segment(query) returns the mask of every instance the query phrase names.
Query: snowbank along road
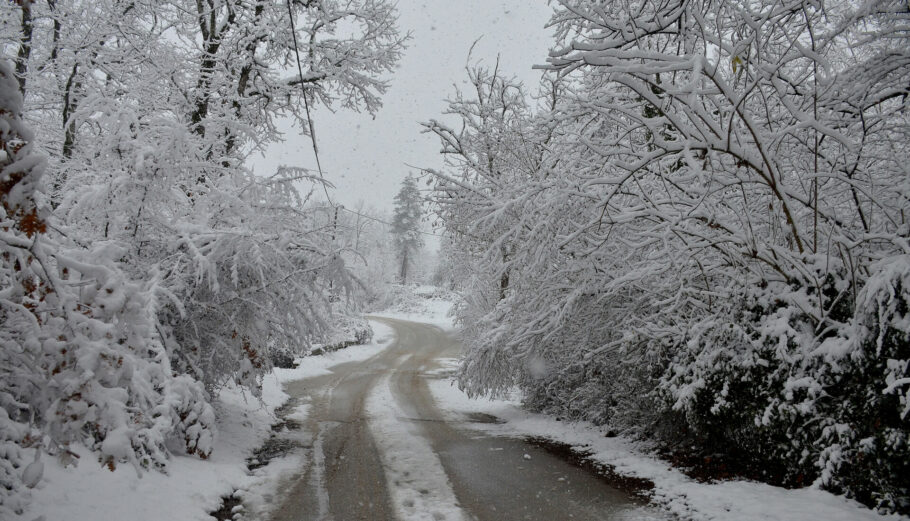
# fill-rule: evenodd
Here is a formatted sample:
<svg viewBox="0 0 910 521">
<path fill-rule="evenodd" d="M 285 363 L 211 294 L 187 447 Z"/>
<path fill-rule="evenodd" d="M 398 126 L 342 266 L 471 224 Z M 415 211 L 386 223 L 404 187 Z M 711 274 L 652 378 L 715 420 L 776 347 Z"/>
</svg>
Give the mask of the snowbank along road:
<svg viewBox="0 0 910 521">
<path fill-rule="evenodd" d="M 332 374 L 289 383 L 286 390 L 297 403 L 310 404 L 309 413 L 300 431 L 307 452 L 303 469 L 280 485 L 273 521 L 320 520 L 559 520 L 563 519 L 596 520 L 656 519 L 658 515 L 596 476 L 522 440 L 490 436 L 466 429 L 463 422 L 445 421 L 430 395 L 426 378 L 434 378 L 440 358 L 457 356 L 460 347 L 454 339 L 435 326 L 392 319 L 376 319 L 392 327 L 398 339 L 371 359 L 335 366 Z M 479 415 L 464 421 L 491 421 Z"/>
</svg>

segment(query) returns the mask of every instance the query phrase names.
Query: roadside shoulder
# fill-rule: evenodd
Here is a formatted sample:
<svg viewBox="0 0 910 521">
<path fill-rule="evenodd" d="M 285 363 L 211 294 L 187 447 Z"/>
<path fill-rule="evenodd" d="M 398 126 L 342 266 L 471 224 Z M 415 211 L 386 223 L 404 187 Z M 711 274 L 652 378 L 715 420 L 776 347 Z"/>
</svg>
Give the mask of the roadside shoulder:
<svg viewBox="0 0 910 521">
<path fill-rule="evenodd" d="M 684 520 L 793 521 L 905 521 L 910 518 L 894 514 L 881 515 L 856 502 L 813 487 L 790 490 L 753 481 L 735 480 L 705 483 L 690 478 L 667 462 L 648 454 L 644 447 L 634 441 L 618 436 L 608 437 L 603 429 L 587 422 L 566 422 L 547 415 L 532 413 L 521 409 L 516 395 L 502 400 L 483 398 L 472 399 L 459 390 L 451 378 L 437 373 L 428 383 L 434 399 L 450 420 L 463 422 L 466 427 L 502 436 L 519 436 L 568 445 L 576 455 L 604 467 L 617 476 L 653 483 L 653 488 L 643 493 L 651 502 Z M 488 415 L 495 421 L 483 422 L 469 421 L 478 414 Z M 450 361 L 450 374 L 456 361 Z"/>
</svg>

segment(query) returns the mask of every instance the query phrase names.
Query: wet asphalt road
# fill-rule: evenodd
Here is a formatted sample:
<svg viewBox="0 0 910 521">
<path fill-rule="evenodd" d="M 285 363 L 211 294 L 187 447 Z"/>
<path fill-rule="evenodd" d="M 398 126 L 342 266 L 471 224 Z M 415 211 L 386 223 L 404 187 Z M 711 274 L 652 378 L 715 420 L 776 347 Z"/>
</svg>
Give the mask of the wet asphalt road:
<svg viewBox="0 0 910 521">
<path fill-rule="evenodd" d="M 428 373 L 440 367 L 438 359 L 458 357 L 460 347 L 456 340 L 434 326 L 398 320 L 376 318 L 394 329 L 398 340 L 371 359 L 334 366 L 333 374 L 292 382 L 285 389 L 297 402 L 311 404 L 310 414 L 297 435 L 304 448 L 306 466 L 280 486 L 272 521 L 333 520 L 396 520 L 377 447 L 372 438 L 364 405 L 370 390 L 388 374 L 397 405 L 402 411 L 399 421 L 414 422 L 439 458 L 457 499 L 467 518 L 484 521 L 539 520 L 616 520 L 651 519 L 655 515 L 630 496 L 609 486 L 603 479 L 523 440 L 491 436 L 467 428 L 464 422 L 446 421 L 434 402 L 427 385 Z"/>
</svg>

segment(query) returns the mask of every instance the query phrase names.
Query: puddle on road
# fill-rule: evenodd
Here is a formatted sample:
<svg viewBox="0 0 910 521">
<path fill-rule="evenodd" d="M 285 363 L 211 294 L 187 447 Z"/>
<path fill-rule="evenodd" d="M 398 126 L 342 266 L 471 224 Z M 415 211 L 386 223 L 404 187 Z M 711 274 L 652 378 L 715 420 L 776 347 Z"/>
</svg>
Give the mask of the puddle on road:
<svg viewBox="0 0 910 521">
<path fill-rule="evenodd" d="M 436 438 L 437 452 L 462 506 L 480 519 L 511 521 L 530 519 L 574 519 L 587 521 L 661 519 L 643 500 L 600 472 L 596 472 L 558 444 L 546 447 L 526 439 L 500 436 L 463 438 L 459 435 L 447 436 L 440 425 L 441 437 Z"/>
<path fill-rule="evenodd" d="M 516 495 L 525 494 L 525 500 L 516 502 L 515 507 L 519 509 L 530 509 L 535 502 L 546 512 L 553 513 L 547 509 L 572 513 L 577 519 L 641 520 L 667 519 L 663 514 L 649 506 L 649 496 L 655 485 L 649 480 L 622 475 L 612 466 L 597 461 L 583 448 L 541 437 L 506 436 L 487 433 L 468 442 L 450 442 L 442 444 L 441 456 L 445 465 L 456 475 L 462 475 L 460 483 L 464 485 L 459 492 L 475 497 L 468 501 L 479 512 L 483 512 L 487 505 L 508 502 L 511 498 L 501 498 L 489 491 L 505 487 L 513 490 Z M 454 427 L 459 423 L 498 424 L 506 423 L 503 419 L 481 412 L 461 413 L 461 420 L 447 423 Z M 540 505 L 539 499 L 532 500 L 527 491 L 519 492 L 529 481 L 536 483 L 535 492 L 546 490 L 553 503 Z M 522 515 L 538 516 L 545 512 L 527 510 Z M 494 460 L 500 460 L 505 469 L 495 470 Z M 509 485 L 516 473 L 525 477 Z M 501 515 L 491 511 L 482 516 Z M 566 466 L 561 467 L 556 460 L 563 462 Z"/>
<path fill-rule="evenodd" d="M 612 487 L 623 491 L 638 498 L 647 499 L 649 493 L 655 486 L 653 482 L 646 479 L 626 476 L 616 472 L 615 467 L 593 460 L 590 452 L 580 450 L 569 444 L 554 441 L 550 439 L 538 437 L 529 437 L 524 439 L 530 444 L 537 447 L 577 467 L 587 470 L 600 478 Z"/>
<path fill-rule="evenodd" d="M 503 424 L 507 422 L 495 416 L 488 414 L 480 412 L 474 412 L 472 413 L 465 413 L 464 416 L 466 419 L 463 421 L 469 423 L 492 424 Z"/>
<path fill-rule="evenodd" d="M 296 450 L 305 447 L 300 441 L 291 439 L 272 436 L 264 442 L 262 446 L 255 450 L 250 458 L 247 459 L 247 468 L 251 471 L 258 469 L 267 465 L 274 459 L 284 457 Z"/>
</svg>

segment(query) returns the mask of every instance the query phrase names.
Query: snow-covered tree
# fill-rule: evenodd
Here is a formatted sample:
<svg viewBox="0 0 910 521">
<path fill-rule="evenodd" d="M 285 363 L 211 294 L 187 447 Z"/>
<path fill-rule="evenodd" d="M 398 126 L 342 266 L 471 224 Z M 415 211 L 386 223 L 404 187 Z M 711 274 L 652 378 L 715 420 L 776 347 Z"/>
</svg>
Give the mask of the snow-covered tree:
<svg viewBox="0 0 910 521">
<path fill-rule="evenodd" d="M 345 208 L 341 213 L 339 219 L 339 232 L 345 242 L 346 250 L 345 257 L 347 264 L 358 281 L 365 294 L 367 306 L 383 306 L 386 302 L 386 291 L 389 285 L 396 283 L 400 267 L 397 262 L 397 256 L 392 233 L 392 217 L 388 213 L 366 205 L 361 202 L 352 209 Z"/>
<path fill-rule="evenodd" d="M 243 166 L 249 153 L 280 137 L 274 119 L 291 114 L 308 133 L 310 109 L 322 103 L 375 112 L 387 84 L 383 74 L 392 70 L 406 38 L 396 32 L 394 6 L 382 0 L 298 2 L 121 2 L 28 3 L 3 7 L 5 44 L 19 59 L 17 69 L 26 87 L 27 112 L 44 134 L 54 168 L 52 200 L 76 239 L 86 243 L 104 239 L 124 247 L 124 268 L 137 280 L 159 272 L 170 298 L 162 300 L 157 312 L 178 368 L 196 376 L 212 389 L 234 378 L 251 384 L 267 369 L 270 350 L 300 349 L 326 331 L 333 319 L 329 299 L 351 287 L 334 234 L 322 226 L 319 213 L 293 187 L 298 181 L 323 182 L 301 169 L 283 169 L 269 179 L 255 179 Z"/>
<path fill-rule="evenodd" d="M 408 282 L 408 277 L 417 263 L 420 250 L 424 243 L 420 229 L 424 213 L 424 201 L 414 176 L 409 175 L 402 182 L 401 188 L 395 198 L 391 230 L 394 240 L 398 266 L 398 275 L 400 283 L 404 284 Z"/>
<path fill-rule="evenodd" d="M 0 513 L 21 512 L 25 505 L 24 486 L 34 486 L 41 475 L 40 457 L 45 453 L 67 457 L 70 444 L 86 444 L 97 452 L 100 462 L 112 469 L 122 461 L 138 467 L 165 466 L 169 452 L 165 445 L 171 438 L 181 441 L 188 452 L 206 458 L 212 449 L 214 415 L 202 386 L 190 376 L 174 374 L 164 340 L 157 330 L 156 311 L 159 297 L 164 297 L 156 274 L 141 283 L 128 279 L 119 260 L 125 251 L 109 241 L 98 241 L 88 249 L 72 242 L 65 234 L 50 232 L 64 228 L 50 211 L 42 194 L 45 160 L 21 118 L 21 97 L 12 68 L 0 61 L 0 229 L 0 382 Z"/>
<path fill-rule="evenodd" d="M 466 112 L 459 97 L 450 105 L 464 131 L 431 122 L 449 158 L 449 167 L 436 175 L 440 213 L 464 260 L 487 277 L 470 285 L 461 316 L 470 346 L 461 381 L 475 392 L 496 392 L 518 384 L 533 407 L 611 424 L 617 429 L 659 439 L 668 447 L 699 447 L 705 454 L 724 453 L 744 474 L 794 486 L 814 481 L 886 509 L 906 511 L 910 502 L 907 482 L 910 357 L 904 303 L 910 302 L 904 277 L 908 270 L 908 151 L 894 144 L 906 141 L 910 70 L 906 6 L 898 2 L 629 2 L 561 0 L 552 21 L 558 35 L 536 110 L 508 125 L 502 96 L 479 95 Z M 495 277 L 508 273 L 507 291 Z"/>
<path fill-rule="evenodd" d="M 269 177 L 254 177 L 244 164 L 250 153 L 281 138 L 275 120 L 291 115 L 306 133 L 313 129 L 308 116 L 317 104 L 375 112 L 406 38 L 397 32 L 395 6 L 384 0 L 286 2 L 202 0 L 63 2 L 7 2 L 0 6 L 0 52 L 15 64 L 3 72 L 4 166 L 4 249 L 2 283 L 3 407 L 10 421 L 2 421 L 6 490 L 17 490 L 23 457 L 9 447 L 64 453 L 67 442 L 86 441 L 105 465 L 128 461 L 142 467 L 166 465 L 166 438 L 177 437 L 190 453 L 208 456 L 215 422 L 209 402 L 221 386 L 236 383 L 256 392 L 274 354 L 301 354 L 313 340 L 324 339 L 346 311 L 333 304 L 354 286 L 334 231 L 324 225 L 322 210 L 297 190 L 301 183 L 324 184 L 322 177 L 301 168 L 282 168 Z M 36 141 L 24 129 L 22 117 L 40 132 Z M 47 191 L 38 190 L 37 178 L 45 177 Z M 26 166 L 36 174 L 12 176 Z"/>
</svg>

